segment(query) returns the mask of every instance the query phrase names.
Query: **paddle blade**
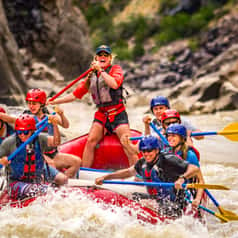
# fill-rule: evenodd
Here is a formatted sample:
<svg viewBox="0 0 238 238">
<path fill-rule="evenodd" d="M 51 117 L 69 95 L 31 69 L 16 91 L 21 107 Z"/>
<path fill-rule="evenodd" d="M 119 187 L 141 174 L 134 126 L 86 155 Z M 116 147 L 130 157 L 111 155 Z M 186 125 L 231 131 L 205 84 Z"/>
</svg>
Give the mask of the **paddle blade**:
<svg viewBox="0 0 238 238">
<path fill-rule="evenodd" d="M 234 213 L 219 206 L 218 208 L 221 214 L 225 217 L 230 220 L 238 220 L 238 215 L 237 215 Z"/>
<path fill-rule="evenodd" d="M 231 190 L 228 187 L 221 185 L 205 184 L 201 184 L 196 183 L 192 184 L 187 184 L 186 187 L 188 188 L 203 189 L 208 189 L 223 190 Z"/>
<path fill-rule="evenodd" d="M 228 139 L 232 141 L 238 141 L 238 122 L 233 122 L 235 123 L 232 123 L 226 126 L 222 131 L 218 132 L 219 135 L 222 135 Z"/>
<path fill-rule="evenodd" d="M 229 222 L 229 219 L 222 215 L 217 213 L 215 213 L 213 214 L 223 222 Z"/>
</svg>

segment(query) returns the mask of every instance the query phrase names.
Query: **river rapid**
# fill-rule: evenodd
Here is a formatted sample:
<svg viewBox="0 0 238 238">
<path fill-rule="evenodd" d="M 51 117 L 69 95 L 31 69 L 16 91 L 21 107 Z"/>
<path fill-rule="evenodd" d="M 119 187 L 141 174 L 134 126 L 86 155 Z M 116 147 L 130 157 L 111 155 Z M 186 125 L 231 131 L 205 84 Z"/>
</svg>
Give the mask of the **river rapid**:
<svg viewBox="0 0 238 238">
<path fill-rule="evenodd" d="M 156 225 L 142 224 L 133 216 L 129 216 L 123 209 L 106 209 L 101 205 L 87 198 L 81 194 L 71 192 L 65 197 L 49 192 L 47 201 L 43 198 L 38 198 L 31 206 L 21 209 L 6 207 L 0 212 L 0 237 L 25 237 L 46 237 L 53 238 L 70 237 L 95 238 L 99 237 L 110 238 L 175 238 L 238 238 L 238 221 L 226 223 L 221 223 L 219 219 L 209 214 L 205 216 L 206 224 L 202 224 L 190 217 L 185 216 L 175 221 L 168 223 L 160 223 Z M 201 166 L 206 182 L 213 184 L 221 184 L 227 186 L 232 189 L 228 191 L 218 190 L 211 191 L 214 196 L 223 208 L 234 212 L 238 215 L 238 142 L 233 142 L 222 136 L 207 136 L 203 141 L 195 141 L 195 146 L 200 150 L 201 156 Z M 88 132 L 92 121 L 95 108 L 79 102 L 61 105 L 70 121 L 71 125 L 69 129 L 65 130 L 61 130 L 65 136 L 64 140 L 70 139 Z M 194 116 L 186 116 L 190 121 L 203 131 L 213 130 L 218 131 L 230 123 L 238 121 L 238 111 Z M 149 109 L 146 107 L 132 107 L 127 109 L 131 126 L 131 128 L 143 130 L 142 116 Z M 208 207 L 213 210 L 217 211 L 214 205 L 209 201 Z M 11 112 L 16 113 L 20 112 L 19 108 L 10 108 Z M 67 188 L 62 188 L 63 192 L 67 192 Z"/>
</svg>

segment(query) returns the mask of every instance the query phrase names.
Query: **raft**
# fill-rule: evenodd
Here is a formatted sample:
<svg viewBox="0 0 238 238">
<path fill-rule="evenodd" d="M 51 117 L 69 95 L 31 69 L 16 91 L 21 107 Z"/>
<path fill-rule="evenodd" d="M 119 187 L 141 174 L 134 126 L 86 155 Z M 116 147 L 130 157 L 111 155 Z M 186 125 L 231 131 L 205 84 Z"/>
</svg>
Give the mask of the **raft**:
<svg viewBox="0 0 238 238">
<path fill-rule="evenodd" d="M 129 167 L 129 163 L 128 159 L 116 134 L 112 133 L 113 134 L 106 134 L 96 147 L 93 165 L 90 167 L 97 169 L 116 170 Z M 89 134 L 85 134 L 74 139 L 68 141 L 59 146 L 58 148 L 60 152 L 65 153 L 76 155 L 82 158 L 84 148 Z M 131 137 L 142 136 L 142 133 L 136 130 L 131 129 Z M 132 142 L 135 143 L 137 142 Z"/>
<path fill-rule="evenodd" d="M 115 206 L 121 208 L 126 208 L 126 211 L 129 215 L 134 216 L 141 222 L 146 223 L 155 224 L 160 221 L 165 221 L 166 217 L 160 215 L 155 211 L 151 209 L 146 207 L 135 201 L 130 199 L 125 196 L 113 191 L 107 189 L 103 189 L 95 187 L 81 186 L 83 187 L 72 187 L 69 192 L 76 191 L 82 194 L 82 193 L 90 199 L 92 199 L 98 203 L 102 204 L 103 208 L 113 210 Z M 32 204 L 36 199 L 36 197 L 28 198 L 21 200 L 17 200 L 9 198 L 6 190 L 4 190 L 0 197 L 0 210 L 5 206 L 17 208 L 21 208 L 26 207 Z M 64 193 L 63 198 L 68 195 Z"/>
</svg>

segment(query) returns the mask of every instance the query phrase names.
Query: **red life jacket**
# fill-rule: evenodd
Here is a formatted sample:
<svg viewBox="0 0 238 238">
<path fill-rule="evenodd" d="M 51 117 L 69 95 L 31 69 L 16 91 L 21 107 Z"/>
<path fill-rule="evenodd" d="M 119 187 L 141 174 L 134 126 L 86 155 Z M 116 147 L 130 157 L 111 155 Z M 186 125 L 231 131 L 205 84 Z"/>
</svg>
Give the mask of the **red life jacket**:
<svg viewBox="0 0 238 238">
<path fill-rule="evenodd" d="M 145 168 L 143 172 L 143 177 L 146 182 L 152 182 L 152 177 L 151 175 L 152 169 L 149 171 Z M 154 187 L 147 187 L 147 190 L 150 195 L 157 195 L 158 193 L 157 189 Z"/>
</svg>

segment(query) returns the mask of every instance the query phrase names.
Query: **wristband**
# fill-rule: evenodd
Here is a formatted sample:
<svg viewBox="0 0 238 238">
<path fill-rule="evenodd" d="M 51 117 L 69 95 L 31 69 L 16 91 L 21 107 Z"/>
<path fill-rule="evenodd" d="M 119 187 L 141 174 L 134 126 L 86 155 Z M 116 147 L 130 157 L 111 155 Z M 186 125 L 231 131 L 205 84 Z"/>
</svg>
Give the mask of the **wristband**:
<svg viewBox="0 0 238 238">
<path fill-rule="evenodd" d="M 186 182 L 186 177 L 184 175 L 180 175 L 179 178 L 183 178 Z"/>
</svg>

